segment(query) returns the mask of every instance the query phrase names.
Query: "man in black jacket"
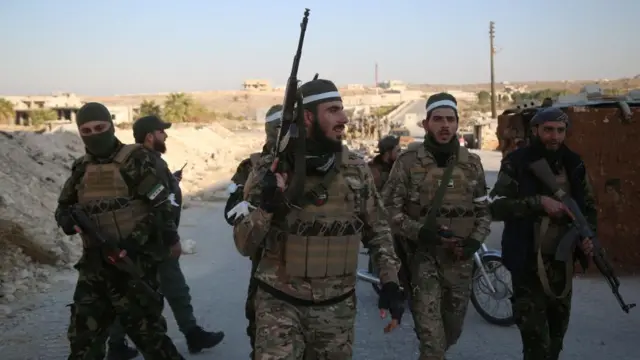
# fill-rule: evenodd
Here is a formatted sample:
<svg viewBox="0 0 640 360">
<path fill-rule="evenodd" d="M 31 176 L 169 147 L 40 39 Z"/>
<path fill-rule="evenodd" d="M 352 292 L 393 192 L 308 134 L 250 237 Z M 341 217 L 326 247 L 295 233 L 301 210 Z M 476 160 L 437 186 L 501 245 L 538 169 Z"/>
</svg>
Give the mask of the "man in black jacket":
<svg viewBox="0 0 640 360">
<path fill-rule="evenodd" d="M 171 256 L 159 266 L 160 288 L 171 308 L 180 330 L 185 336 L 190 353 L 198 353 L 204 349 L 213 347 L 220 343 L 224 337 L 224 332 L 208 332 L 197 325 L 191 300 L 190 291 L 179 263 L 180 250 L 179 245 L 177 249 L 171 249 Z M 165 141 L 167 137 L 165 130 L 171 127 L 171 123 L 166 123 L 156 116 L 145 116 L 137 120 L 133 126 L 134 138 L 136 142 L 153 151 L 158 157 L 158 166 L 163 167 L 157 171 L 165 172 L 170 180 L 170 191 L 169 200 L 174 207 L 174 221 L 177 227 L 179 223 L 182 204 L 182 196 L 179 184 L 181 172 L 171 174 L 167 164 L 160 156 L 167 151 Z M 127 347 L 124 330 L 117 322 L 112 328 L 110 332 L 108 359 L 131 359 L 137 356 L 137 350 Z"/>
<path fill-rule="evenodd" d="M 512 299 L 514 317 L 521 334 L 523 345 L 523 359 L 528 360 L 557 360 L 563 347 L 563 341 L 569 322 L 574 261 L 563 262 L 555 260 L 554 255 L 560 238 L 568 232 L 570 221 L 565 205 L 552 197 L 551 191 L 542 184 L 529 169 L 529 164 L 542 159 L 546 160 L 556 177 L 557 184 L 576 201 L 595 233 L 597 221 L 597 211 L 594 197 L 582 159 L 564 144 L 569 118 L 563 111 L 557 108 L 542 108 L 531 120 L 533 138 L 530 145 L 516 150 L 506 156 L 503 160 L 496 184 L 490 195 L 493 199 L 490 209 L 494 220 L 505 222 L 502 240 L 503 262 L 511 273 L 514 293 Z M 575 249 L 573 260 L 579 260 L 585 269 L 594 246 L 590 239 L 582 239 L 581 246 Z"/>
</svg>

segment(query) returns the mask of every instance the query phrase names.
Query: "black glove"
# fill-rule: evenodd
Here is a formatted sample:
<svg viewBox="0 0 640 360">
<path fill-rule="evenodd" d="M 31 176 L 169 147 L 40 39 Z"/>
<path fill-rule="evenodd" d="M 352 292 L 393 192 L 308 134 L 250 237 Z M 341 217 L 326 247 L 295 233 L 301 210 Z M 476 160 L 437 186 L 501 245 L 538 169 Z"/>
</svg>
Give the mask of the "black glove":
<svg viewBox="0 0 640 360">
<path fill-rule="evenodd" d="M 284 194 L 277 185 L 277 179 L 275 173 L 268 169 L 261 181 L 261 190 L 262 188 L 260 206 L 265 212 L 269 213 L 273 213 L 284 204 Z"/>
<path fill-rule="evenodd" d="M 382 287 L 380 293 L 378 304 L 378 308 L 389 311 L 392 319 L 397 320 L 398 324 L 401 324 L 401 319 L 405 309 L 405 302 L 403 293 L 400 288 L 398 284 L 393 282 L 386 282 Z"/>
<path fill-rule="evenodd" d="M 463 256 L 462 256 L 464 260 L 471 258 L 480 248 L 482 244 L 482 243 L 474 239 L 470 238 L 466 238 L 462 243 L 463 252 Z"/>
<path fill-rule="evenodd" d="M 71 215 L 65 212 L 59 215 L 56 220 L 58 225 L 66 235 L 71 236 L 77 234 L 77 232 L 75 228 L 75 223 L 72 218 Z"/>
<path fill-rule="evenodd" d="M 179 170 L 177 171 L 172 174 L 175 179 L 179 182 L 182 180 L 182 170 Z"/>
</svg>

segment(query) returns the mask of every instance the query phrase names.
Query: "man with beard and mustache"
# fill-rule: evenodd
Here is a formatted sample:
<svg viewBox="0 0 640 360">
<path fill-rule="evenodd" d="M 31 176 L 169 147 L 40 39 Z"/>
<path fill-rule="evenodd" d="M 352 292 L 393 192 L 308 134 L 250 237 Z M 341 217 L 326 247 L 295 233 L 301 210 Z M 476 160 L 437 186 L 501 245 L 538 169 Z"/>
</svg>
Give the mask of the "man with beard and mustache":
<svg viewBox="0 0 640 360">
<path fill-rule="evenodd" d="M 270 156 L 271 150 L 275 143 L 281 123 L 283 105 L 274 105 L 267 111 L 265 119 L 265 130 L 266 140 L 261 152 L 251 154 L 249 158 L 243 160 L 239 165 L 236 172 L 231 179 L 236 188 L 230 196 L 225 207 L 225 218 L 231 226 L 238 218 L 234 215 L 230 216 L 226 214 L 244 199 L 244 188 L 247 183 L 251 184 L 255 180 L 250 177 L 253 168 L 257 167 L 260 162 L 262 157 Z M 262 246 L 260 246 L 255 253 L 249 256 L 252 263 L 245 307 L 245 316 L 248 322 L 246 332 L 250 339 L 251 350 L 250 359 L 254 359 L 255 329 L 255 310 L 254 301 L 258 286 L 257 281 L 254 276 L 256 270 L 263 251 Z"/>
<path fill-rule="evenodd" d="M 402 246 L 406 249 L 411 287 L 410 304 L 415 324 L 415 330 L 420 343 L 420 360 L 443 360 L 447 350 L 456 343 L 461 334 L 470 293 L 473 262 L 472 257 L 490 232 L 490 221 L 484 172 L 479 156 L 460 146 L 456 133 L 459 122 L 456 99 L 448 93 L 440 93 L 429 96 L 426 106 L 426 117 L 421 124 L 427 132 L 424 143 L 412 143 L 396 160 L 382 194 L 394 233 L 400 235 Z"/>
<path fill-rule="evenodd" d="M 365 229 L 372 234 L 369 244 L 373 258 L 381 271 L 382 293 L 378 308 L 390 311 L 393 320 L 387 327 L 388 332 L 399 324 L 404 309 L 404 305 L 397 278 L 398 260 L 394 251 L 391 235 L 371 173 L 363 159 L 342 145 L 345 126 L 348 122 L 338 90 L 332 81 L 316 79 L 302 85 L 299 90 L 302 100 L 306 133 L 306 154 L 285 154 L 279 160 L 284 171 L 276 173 L 276 163 L 271 163 L 266 156 L 253 172 L 261 180 L 245 188 L 245 200 L 258 207 L 234 225 L 234 241 L 239 252 L 244 256 L 250 256 L 263 243 L 264 251 L 255 274 L 259 286 L 255 298 L 256 320 L 255 360 L 299 360 L 304 358 L 342 360 L 352 359 L 352 351 L 356 310 L 355 287 L 360 244 Z M 299 194 L 290 189 L 288 179 L 294 184 L 301 171 L 306 174 L 303 189 Z M 296 156 L 305 156 L 306 162 L 305 169 L 294 169 Z"/>
<path fill-rule="evenodd" d="M 571 222 L 566 206 L 553 198 L 553 194 L 528 170 L 531 163 L 544 158 L 554 173 L 559 186 L 576 201 L 595 234 L 597 222 L 597 209 L 585 166 L 580 156 L 569 149 L 564 143 L 570 119 L 562 110 L 552 107 L 539 110 L 530 123 L 533 136 L 530 145 L 511 152 L 503 159 L 497 181 L 490 195 L 494 199 L 490 207 L 494 220 L 505 221 L 502 237 L 502 249 L 503 263 L 512 274 L 513 295 L 512 299 L 514 319 L 521 333 L 524 360 L 558 360 L 563 347 L 563 340 L 569 324 L 572 280 L 575 260 L 579 260 L 585 269 L 593 248 L 592 239 L 583 239 L 579 249 L 575 249 L 573 261 L 564 262 L 555 260 L 554 255 L 560 239 L 569 229 Z"/>
<path fill-rule="evenodd" d="M 214 347 L 221 342 L 224 337 L 224 332 L 207 332 L 197 325 L 191 300 L 190 290 L 180 266 L 179 259 L 181 252 L 179 241 L 171 249 L 171 256 L 159 265 L 159 272 L 160 290 L 165 295 L 180 330 L 185 336 L 190 353 L 197 353 L 205 349 Z M 156 160 L 157 171 L 165 177 L 169 183 L 169 191 L 168 200 L 172 206 L 174 223 L 178 228 L 182 203 L 182 197 L 178 179 L 170 172 L 167 164 L 161 157 L 167 150 L 165 142 L 168 136 L 165 131 L 172 125 L 163 121 L 157 116 L 152 115 L 139 118 L 133 126 L 134 141 L 149 150 Z M 137 350 L 127 347 L 124 328 L 115 322 L 110 331 L 108 360 L 114 360 L 131 359 L 137 356 Z"/>
<path fill-rule="evenodd" d="M 153 289 L 158 289 L 157 277 L 159 264 L 167 257 L 167 247 L 175 247 L 180 241 L 172 216 L 173 208 L 169 200 L 168 182 L 165 175 L 157 171 L 158 159 L 153 153 L 139 145 L 124 145 L 116 137 L 111 115 L 107 108 L 99 103 L 91 102 L 82 106 L 77 113 L 78 130 L 86 148 L 86 154 L 74 161 L 70 178 L 66 181 L 59 197 L 55 215 L 56 222 L 68 236 L 79 232 L 71 212 L 73 206 L 81 206 L 100 232 L 118 241 L 118 245 L 132 260 L 144 281 Z M 184 360 L 166 333 L 166 321 L 162 315 L 164 303 L 130 288 L 131 277 L 104 260 L 102 245 L 95 239 L 80 232 L 83 243 L 83 255 L 75 266 L 78 271 L 78 278 L 71 306 L 71 318 L 67 336 L 70 343 L 69 360 L 92 359 L 104 359 L 104 340 L 111 326 L 117 317 L 133 341 L 149 359 Z"/>
</svg>

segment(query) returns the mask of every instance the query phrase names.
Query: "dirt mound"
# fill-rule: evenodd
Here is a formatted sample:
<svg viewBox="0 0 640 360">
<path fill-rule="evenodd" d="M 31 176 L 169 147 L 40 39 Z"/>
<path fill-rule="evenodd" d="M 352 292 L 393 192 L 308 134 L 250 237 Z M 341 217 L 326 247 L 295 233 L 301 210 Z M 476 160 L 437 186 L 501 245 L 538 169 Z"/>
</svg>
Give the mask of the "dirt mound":
<svg viewBox="0 0 640 360">
<path fill-rule="evenodd" d="M 84 146 L 73 125 L 65 125 L 52 132 L 0 131 L 0 242 L 0 301 L 9 301 L 35 290 L 44 290 L 48 288 L 47 277 L 58 268 L 67 268 L 77 261 L 81 252 L 81 242 L 78 236 L 68 237 L 59 230 L 53 218 L 59 193 L 70 172 L 73 161 L 84 153 Z M 239 136 L 218 124 L 202 126 L 180 126 L 168 130 L 169 136 L 167 143 L 168 152 L 164 158 L 172 169 L 178 169 L 188 160 L 183 176 L 182 189 L 186 196 L 221 180 L 229 178 L 239 161 L 260 148 L 264 136 L 259 132 L 249 132 Z M 130 129 L 115 132 L 121 141 L 129 144 L 133 141 Z"/>
</svg>

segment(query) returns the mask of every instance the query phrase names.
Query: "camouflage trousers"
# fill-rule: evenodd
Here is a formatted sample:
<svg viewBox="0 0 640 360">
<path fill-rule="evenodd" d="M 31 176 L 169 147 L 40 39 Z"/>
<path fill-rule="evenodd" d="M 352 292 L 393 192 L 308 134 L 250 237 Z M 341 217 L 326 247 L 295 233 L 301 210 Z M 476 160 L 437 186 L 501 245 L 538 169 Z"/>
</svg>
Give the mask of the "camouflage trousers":
<svg viewBox="0 0 640 360">
<path fill-rule="evenodd" d="M 190 289 L 183 274 L 178 258 L 170 257 L 164 261 L 158 266 L 159 284 L 161 292 L 165 297 L 171 309 L 177 324 L 181 332 L 186 335 L 198 325 L 194 315 L 194 310 L 191 302 Z M 126 334 L 124 327 L 117 320 L 110 330 L 109 343 L 114 344 L 119 344 L 124 342 Z"/>
<path fill-rule="evenodd" d="M 565 298 L 557 299 L 546 294 L 535 267 L 517 277 L 512 277 L 512 281 L 514 294 L 512 298 L 513 310 L 515 321 L 520 331 L 523 345 L 523 360 L 557 360 L 562 350 L 564 337 L 568 328 L 571 303 L 571 291 Z M 551 290 L 556 294 L 561 294 L 565 286 L 566 272 L 566 263 L 544 258 L 544 264 Z"/>
<path fill-rule="evenodd" d="M 255 339 L 256 329 L 256 321 L 255 298 L 258 288 L 258 280 L 254 278 L 255 270 L 256 272 L 259 262 L 259 256 L 255 256 L 251 258 L 252 264 L 250 276 L 249 284 L 247 292 L 247 299 L 245 305 L 245 316 L 248 322 L 246 330 L 248 337 L 249 335 L 251 348 L 250 359 L 254 358 Z"/>
<path fill-rule="evenodd" d="M 352 345 L 354 338 L 354 329 L 356 313 L 356 301 L 355 294 L 343 301 L 335 304 L 323 306 L 298 306 L 279 299 L 258 288 L 255 301 L 256 319 L 255 360 L 300 360 L 304 359 L 327 360 L 352 360 Z"/>
<path fill-rule="evenodd" d="M 419 259 L 415 257 L 410 267 L 411 289 L 411 300 L 410 305 L 415 325 L 415 329 L 420 345 L 420 360 L 443 360 L 446 352 L 451 346 L 455 344 L 461 335 L 470 295 L 473 263 L 469 260 L 442 264 L 430 257 L 418 255 Z"/>
<path fill-rule="evenodd" d="M 162 360 L 184 360 L 166 333 L 167 329 L 166 321 L 162 315 L 163 303 L 142 294 L 135 292 L 128 283 L 126 275 L 110 268 L 103 268 L 97 269 L 91 269 L 79 268 L 79 275 L 73 297 L 73 303 L 69 305 L 71 309 L 70 323 L 67 334 L 70 345 L 70 354 L 67 360 L 103 360 L 105 355 L 105 342 L 110 328 L 117 316 L 132 340 L 143 355 L 145 359 Z M 156 272 L 147 270 L 145 278 L 152 287 L 157 288 Z"/>
</svg>

